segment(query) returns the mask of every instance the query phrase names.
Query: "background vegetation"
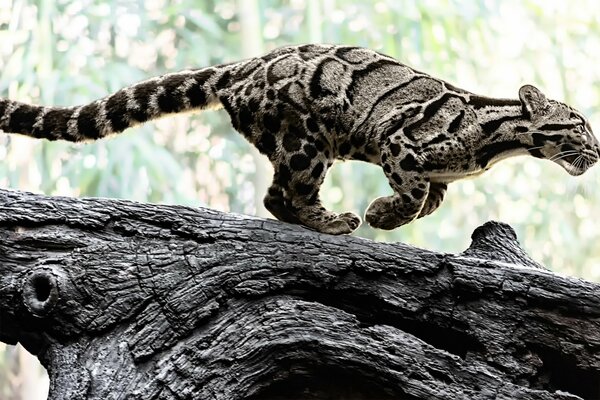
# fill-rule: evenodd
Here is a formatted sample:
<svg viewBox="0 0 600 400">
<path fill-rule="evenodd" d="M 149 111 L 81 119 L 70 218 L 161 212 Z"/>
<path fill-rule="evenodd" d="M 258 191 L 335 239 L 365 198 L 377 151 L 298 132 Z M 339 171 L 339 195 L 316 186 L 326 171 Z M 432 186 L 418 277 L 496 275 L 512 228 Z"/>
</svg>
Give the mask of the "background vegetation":
<svg viewBox="0 0 600 400">
<path fill-rule="evenodd" d="M 522 83 L 535 83 L 551 97 L 567 102 L 585 112 L 600 132 L 600 69 L 595 65 L 600 48 L 600 19 L 595 0 L 560 1 L 540 0 L 386 0 L 363 2 L 351 0 L 4 0 L 0 2 L 0 96 L 49 105 L 74 105 L 94 100 L 131 83 L 169 71 L 221 63 L 257 55 L 284 44 L 314 42 L 341 43 L 368 47 L 392 55 L 412 66 L 477 93 L 500 97 L 515 97 Z M 142 201 L 210 207 L 226 211 L 267 216 L 260 202 L 271 177 L 270 166 L 231 128 L 225 112 L 219 111 L 171 118 L 137 128 L 112 139 L 85 145 L 41 142 L 0 134 L 0 187 L 58 195 L 114 197 Z M 533 257 L 556 271 L 600 282 L 600 227 L 595 219 L 600 215 L 599 167 L 576 179 L 552 163 L 523 158 L 503 162 L 481 178 L 452 184 L 442 208 L 431 216 L 389 233 L 362 226 L 356 235 L 386 241 L 401 241 L 438 251 L 459 252 L 468 246 L 470 233 L 478 225 L 493 218 L 513 225 L 523 245 Z M 372 198 L 391 192 L 381 170 L 363 163 L 344 163 L 333 168 L 323 188 L 323 200 L 336 211 L 354 211 L 362 215 Z M 32 383 L 33 367 L 21 352 L 0 344 L 0 398 L 8 400 L 46 398 L 43 384 Z"/>
</svg>

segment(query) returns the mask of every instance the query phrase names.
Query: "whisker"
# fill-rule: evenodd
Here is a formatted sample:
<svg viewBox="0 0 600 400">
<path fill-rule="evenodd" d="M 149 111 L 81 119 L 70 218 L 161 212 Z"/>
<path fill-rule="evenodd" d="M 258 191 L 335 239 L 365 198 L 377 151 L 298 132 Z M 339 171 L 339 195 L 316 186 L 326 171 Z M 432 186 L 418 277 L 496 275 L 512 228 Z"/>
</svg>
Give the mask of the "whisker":
<svg viewBox="0 0 600 400">
<path fill-rule="evenodd" d="M 566 151 L 560 152 L 551 157 L 551 158 L 554 157 L 568 155 L 579 154 L 579 152 L 575 150 L 570 150 Z"/>
<path fill-rule="evenodd" d="M 583 158 L 580 154 L 579 156 L 575 158 L 575 159 L 572 163 L 573 166 L 578 168 L 583 160 Z"/>
<path fill-rule="evenodd" d="M 533 150 L 540 149 L 544 147 L 544 145 L 540 145 L 542 146 L 536 146 L 528 148 L 526 149 L 529 150 Z"/>
<path fill-rule="evenodd" d="M 576 151 L 565 151 L 567 152 L 562 152 L 555 155 L 549 158 L 550 161 L 554 161 L 571 156 L 580 154 Z M 581 157 L 581 155 L 578 156 Z"/>
</svg>

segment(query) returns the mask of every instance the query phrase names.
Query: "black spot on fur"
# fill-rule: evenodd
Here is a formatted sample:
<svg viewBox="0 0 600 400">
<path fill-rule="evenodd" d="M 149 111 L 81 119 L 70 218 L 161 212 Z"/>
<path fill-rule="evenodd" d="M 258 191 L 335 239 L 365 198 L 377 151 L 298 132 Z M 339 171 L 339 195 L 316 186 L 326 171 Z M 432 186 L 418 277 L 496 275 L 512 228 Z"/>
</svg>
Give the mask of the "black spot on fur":
<svg viewBox="0 0 600 400">
<path fill-rule="evenodd" d="M 323 151 L 325 148 L 325 146 L 323 142 L 322 141 L 317 139 L 314 144 L 316 148 L 319 152 Z"/>
<path fill-rule="evenodd" d="M 50 140 L 54 140 L 62 138 L 69 139 L 64 137 L 66 130 L 67 126 L 67 122 L 70 118 L 73 112 L 73 109 L 54 109 L 47 112 L 44 117 L 44 124 L 43 131 L 46 133 L 44 137 Z"/>
<path fill-rule="evenodd" d="M 276 147 L 276 143 L 275 138 L 272 134 L 268 132 L 264 132 L 261 136 L 260 140 L 257 144 L 257 148 L 262 152 L 267 154 L 271 154 L 275 151 Z"/>
<path fill-rule="evenodd" d="M 184 107 L 183 100 L 178 92 L 171 91 L 167 88 L 157 97 L 157 104 L 161 111 L 165 113 L 175 113 L 182 110 Z"/>
<path fill-rule="evenodd" d="M 407 154 L 404 159 L 401 160 L 400 165 L 401 168 L 407 171 L 418 171 L 417 161 L 416 160 L 412 154 Z"/>
<path fill-rule="evenodd" d="M 544 131 L 549 131 L 566 130 L 575 128 L 576 124 L 545 124 L 540 127 L 539 130 Z"/>
<path fill-rule="evenodd" d="M 268 99 L 272 101 L 275 100 L 276 96 L 276 94 L 275 90 L 271 89 L 269 89 L 266 94 Z"/>
<path fill-rule="evenodd" d="M 9 102 L 8 100 L 4 100 L 0 99 L 0 118 L 3 116 L 8 106 Z"/>
<path fill-rule="evenodd" d="M 310 117 L 306 120 L 306 126 L 309 131 L 314 132 L 314 133 L 319 132 L 319 127 L 317 123 L 314 118 Z"/>
<path fill-rule="evenodd" d="M 229 70 L 226 70 L 222 75 L 217 81 L 215 85 L 216 88 L 220 90 L 230 86 L 231 78 L 231 74 Z"/>
<path fill-rule="evenodd" d="M 201 107 L 205 105 L 207 100 L 205 92 L 202 87 L 200 83 L 197 82 L 192 85 L 186 90 L 185 95 L 188 99 L 192 107 Z"/>
<path fill-rule="evenodd" d="M 340 62 L 333 58 L 327 58 L 319 63 L 311 79 L 310 84 L 310 93 L 312 97 L 316 99 L 320 97 L 331 95 L 336 95 L 328 89 L 324 88 L 321 84 L 321 80 L 325 66 L 330 63 L 338 64 L 339 66 Z"/>
<path fill-rule="evenodd" d="M 528 132 L 528 128 L 524 126 L 518 126 L 514 128 L 517 133 L 523 133 Z"/>
<path fill-rule="evenodd" d="M 305 170 L 310 166 L 311 160 L 310 158 L 303 154 L 296 154 L 291 157 L 290 161 L 290 165 L 291 169 L 297 171 L 301 171 Z"/>
<path fill-rule="evenodd" d="M 294 187 L 296 191 L 299 195 L 303 195 L 305 196 L 311 193 L 314 188 L 314 185 L 302 183 L 296 183 Z"/>
<path fill-rule="evenodd" d="M 395 183 L 400 186 L 403 182 L 400 176 L 395 172 L 392 174 L 392 178 Z"/>
<path fill-rule="evenodd" d="M 300 141 L 295 135 L 288 133 L 286 133 L 283 137 L 283 139 L 282 144 L 285 150 L 289 152 L 293 152 L 299 150 L 301 146 L 301 142 Z"/>
<path fill-rule="evenodd" d="M 456 133 L 458 130 L 463 119 L 465 115 L 465 111 L 461 110 L 458 116 L 455 117 L 450 124 L 448 128 L 448 132 L 451 133 Z"/>
<path fill-rule="evenodd" d="M 419 199 L 423 198 L 424 195 L 424 191 L 420 189 L 416 188 L 414 188 L 411 190 L 411 194 L 415 199 Z"/>
<path fill-rule="evenodd" d="M 528 151 L 533 157 L 540 158 L 545 158 L 545 157 L 539 148 L 536 148 L 532 149 L 528 149 Z"/>
<path fill-rule="evenodd" d="M 318 162 L 314 167 L 311 172 L 311 176 L 316 179 L 320 177 L 323 171 L 324 167 L 323 163 L 319 162 Z"/>
<path fill-rule="evenodd" d="M 319 197 L 319 191 L 317 190 L 308 198 L 307 203 L 309 205 L 314 205 L 317 201 Z"/>
<path fill-rule="evenodd" d="M 297 48 L 299 52 L 319 52 L 319 53 L 323 51 L 321 47 L 313 44 L 308 44 L 300 46 Z"/>
<path fill-rule="evenodd" d="M 154 81 L 149 81 L 142 84 L 136 86 L 133 90 L 133 97 L 138 106 L 136 109 L 128 110 L 129 115 L 134 119 L 139 122 L 146 122 L 149 118 L 148 110 L 149 106 L 149 101 L 151 96 L 157 89 L 157 83 Z"/>
<path fill-rule="evenodd" d="M 364 150 L 366 154 L 371 155 L 376 155 L 377 153 L 377 152 L 376 148 L 369 144 L 365 146 Z"/>
<path fill-rule="evenodd" d="M 278 169 L 279 171 L 278 176 L 279 180 L 278 182 L 282 187 L 287 188 L 289 187 L 289 183 L 291 180 L 292 175 L 290 170 L 289 169 L 286 165 L 280 165 Z"/>
<path fill-rule="evenodd" d="M 269 113 L 266 113 L 263 118 L 263 123 L 266 129 L 272 132 L 276 132 L 280 130 L 281 124 L 280 119 L 273 115 Z"/>
<path fill-rule="evenodd" d="M 478 109 L 489 106 L 512 106 L 521 105 L 520 100 L 514 99 L 502 99 L 492 98 L 481 96 L 471 94 L 469 98 L 468 104 L 472 106 L 473 108 Z"/>
<path fill-rule="evenodd" d="M 441 143 L 449 139 L 448 138 L 447 136 L 443 134 L 440 134 L 438 135 L 428 142 L 424 143 L 422 146 L 423 148 L 436 144 Z"/>
<path fill-rule="evenodd" d="M 243 129 L 248 127 L 254 123 L 253 113 L 246 107 L 241 107 L 239 113 L 238 117 L 239 117 L 240 128 Z"/>
<path fill-rule="evenodd" d="M 21 104 L 12 112 L 8 126 L 9 131 L 13 132 L 26 134 L 30 132 L 35 121 L 36 116 L 39 114 L 40 110 L 39 108 L 31 106 L 32 105 Z"/>
<path fill-rule="evenodd" d="M 309 144 L 305 144 L 303 147 L 304 152 L 309 156 L 307 157 L 313 158 L 317 155 L 317 151 L 316 149 L 313 145 Z"/>
<path fill-rule="evenodd" d="M 522 116 L 506 116 L 493 120 L 489 121 L 481 125 L 484 134 L 489 135 L 493 133 L 505 122 L 522 119 Z"/>
<path fill-rule="evenodd" d="M 239 123 L 235 113 L 228 96 L 219 96 L 219 100 L 222 104 L 224 108 L 228 113 L 230 116 L 231 122 L 233 126 L 236 130 L 239 129 Z"/>
<path fill-rule="evenodd" d="M 357 160 L 363 161 L 367 161 L 367 157 L 364 153 L 360 152 L 356 152 L 352 154 L 352 159 Z"/>
<path fill-rule="evenodd" d="M 344 141 L 339 147 L 339 155 L 343 157 L 349 154 L 351 148 L 351 144 L 347 141 Z"/>
<path fill-rule="evenodd" d="M 402 194 L 401 196 L 403 203 L 408 204 L 412 203 L 413 199 L 409 196 L 406 194 Z"/>
<path fill-rule="evenodd" d="M 114 132 L 120 132 L 126 129 L 129 125 L 127 118 L 127 113 L 126 108 L 127 98 L 126 94 L 124 90 L 120 90 L 113 95 L 107 100 L 106 105 L 106 115 L 110 122 Z"/>
<path fill-rule="evenodd" d="M 517 149 L 525 147 L 523 143 L 522 143 L 517 140 L 510 140 L 506 141 L 494 143 L 483 146 L 477 155 L 477 162 L 481 168 L 485 168 L 488 164 L 491 159 L 500 154 L 508 151 Z"/>
<path fill-rule="evenodd" d="M 327 131 L 331 132 L 334 130 L 335 124 L 335 117 L 334 117 L 329 114 L 324 114 L 321 118 L 321 120 L 323 123 Z"/>
<path fill-rule="evenodd" d="M 557 134 L 549 135 L 536 132 L 532 134 L 532 138 L 534 142 L 534 146 L 541 146 L 545 144 L 547 143 L 545 142 L 553 142 L 558 143 L 563 137 L 563 135 Z"/>
<path fill-rule="evenodd" d="M 425 124 L 431 120 L 431 119 L 448 100 L 452 98 L 457 98 L 462 101 L 466 101 L 463 98 L 452 93 L 447 92 L 437 99 L 428 104 L 422 112 L 424 116 L 410 125 L 404 128 L 404 134 L 410 139 L 414 141 L 415 139 L 413 132 L 417 130 Z"/>
<path fill-rule="evenodd" d="M 297 124 L 292 122 L 288 127 L 288 131 L 295 136 L 301 139 L 303 139 L 307 137 L 306 133 L 304 129 L 299 127 Z"/>
<path fill-rule="evenodd" d="M 434 161 L 426 160 L 428 161 L 424 161 L 423 166 L 426 170 L 431 171 L 438 170 L 442 170 L 445 168 L 444 164 L 439 163 L 435 161 Z M 439 152 L 438 157 L 442 158 L 442 156 L 441 152 L 440 154 Z"/>
<path fill-rule="evenodd" d="M 396 157 L 399 155 L 401 148 L 399 144 L 395 143 L 391 143 L 390 146 L 390 150 L 393 156 Z"/>
<path fill-rule="evenodd" d="M 81 135 L 87 138 L 96 139 L 100 137 L 100 131 L 97 126 L 95 119 L 98 113 L 99 107 L 96 103 L 92 103 L 83 107 L 80 112 L 78 118 L 78 130 Z"/>
<path fill-rule="evenodd" d="M 357 134 L 353 134 L 351 137 L 351 142 L 354 147 L 360 147 L 364 144 L 366 140 L 364 136 L 362 135 Z"/>
</svg>

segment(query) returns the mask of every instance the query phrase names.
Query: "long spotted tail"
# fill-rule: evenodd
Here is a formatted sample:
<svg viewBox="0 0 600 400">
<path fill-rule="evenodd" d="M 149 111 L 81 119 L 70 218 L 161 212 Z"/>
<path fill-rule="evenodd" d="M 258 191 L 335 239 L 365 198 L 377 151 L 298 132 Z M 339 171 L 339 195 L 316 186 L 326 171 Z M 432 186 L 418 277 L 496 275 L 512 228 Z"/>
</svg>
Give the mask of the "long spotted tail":
<svg viewBox="0 0 600 400">
<path fill-rule="evenodd" d="M 44 138 L 50 140 L 64 140 L 74 142 L 99 139 L 112 134 L 119 133 L 132 126 L 170 114 L 211 107 L 217 108 L 221 105 L 214 91 L 214 84 L 222 75 L 227 73 L 227 67 L 213 67 L 168 74 L 147 80 L 122 89 L 111 95 L 88 104 L 74 107 L 50 107 L 33 105 L 0 98 L 0 131 L 21 134 L 36 138 Z"/>
</svg>

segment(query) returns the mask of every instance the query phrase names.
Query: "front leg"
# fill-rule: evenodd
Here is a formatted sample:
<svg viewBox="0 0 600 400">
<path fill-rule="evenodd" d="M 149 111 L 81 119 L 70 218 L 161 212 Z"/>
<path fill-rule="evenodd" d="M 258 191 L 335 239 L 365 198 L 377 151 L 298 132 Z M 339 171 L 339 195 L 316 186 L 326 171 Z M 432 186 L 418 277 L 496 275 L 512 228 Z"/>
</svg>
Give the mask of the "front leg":
<svg viewBox="0 0 600 400">
<path fill-rule="evenodd" d="M 390 230 L 413 221 L 420 215 L 430 191 L 430 183 L 423 173 L 423 169 L 418 164 L 411 152 L 398 152 L 394 155 L 390 154 L 390 150 L 384 149 L 382 153 L 382 165 L 385 173 L 394 192 L 393 195 L 375 199 L 368 208 L 365 217 L 366 221 L 373 227 Z"/>
<path fill-rule="evenodd" d="M 447 188 L 447 184 L 443 183 L 435 182 L 430 182 L 429 192 L 426 201 L 417 218 L 421 218 L 426 216 L 434 212 L 441 204 L 444 198 Z"/>
</svg>

